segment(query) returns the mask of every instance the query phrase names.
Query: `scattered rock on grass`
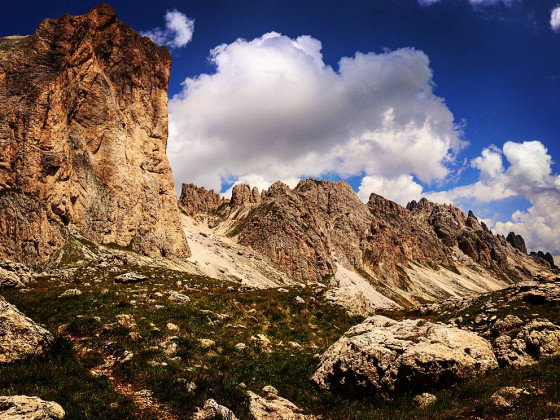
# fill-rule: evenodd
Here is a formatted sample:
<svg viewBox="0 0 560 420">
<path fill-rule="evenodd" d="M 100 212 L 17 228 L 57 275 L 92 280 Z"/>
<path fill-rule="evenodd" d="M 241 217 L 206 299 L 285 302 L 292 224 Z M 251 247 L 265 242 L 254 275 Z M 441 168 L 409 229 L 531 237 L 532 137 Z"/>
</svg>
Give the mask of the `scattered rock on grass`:
<svg viewBox="0 0 560 420">
<path fill-rule="evenodd" d="M 179 304 L 185 304 L 190 302 L 190 298 L 187 296 L 183 294 L 181 294 L 175 291 L 171 291 L 168 298 L 171 302 Z"/>
<path fill-rule="evenodd" d="M 143 281 L 148 279 L 148 277 L 144 275 L 138 273 L 132 272 L 128 272 L 117 276 L 114 278 L 115 283 L 120 283 L 125 284 L 138 282 Z"/>
<path fill-rule="evenodd" d="M 417 404 L 420 408 L 424 409 L 432 405 L 437 401 L 437 397 L 435 395 L 428 393 L 421 393 L 423 394 L 416 395 L 413 400 L 415 404 Z"/>
<path fill-rule="evenodd" d="M 78 289 L 68 289 L 62 293 L 59 297 L 60 298 L 68 297 L 77 296 L 81 295 L 83 293 Z"/>
<path fill-rule="evenodd" d="M 212 420 L 216 419 L 221 420 L 237 420 L 237 418 L 231 410 L 226 407 L 219 404 L 213 399 L 209 399 L 205 401 L 203 408 L 198 408 L 191 419 L 196 420 Z"/>
<path fill-rule="evenodd" d="M 308 420 L 317 419 L 317 417 L 310 415 L 304 415 L 301 409 L 291 402 L 279 396 L 278 397 L 278 392 L 273 386 L 265 386 L 262 391 L 263 396 L 262 397 L 250 391 L 247 392 L 249 399 L 249 410 L 251 415 L 254 419 L 265 420 L 281 420 L 285 419 L 296 420 Z"/>
<path fill-rule="evenodd" d="M 65 413 L 61 406 L 55 402 L 45 401 L 37 397 L 33 397 L 18 395 L 20 396 L 0 396 L 0 418 L 8 420 L 51 420 L 64 418 Z"/>
</svg>

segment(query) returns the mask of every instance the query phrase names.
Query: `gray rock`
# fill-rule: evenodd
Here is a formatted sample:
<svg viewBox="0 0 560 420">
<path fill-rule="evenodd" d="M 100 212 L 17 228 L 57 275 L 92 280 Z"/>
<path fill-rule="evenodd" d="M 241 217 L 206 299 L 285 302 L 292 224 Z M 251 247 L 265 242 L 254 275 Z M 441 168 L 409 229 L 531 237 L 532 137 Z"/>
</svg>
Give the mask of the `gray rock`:
<svg viewBox="0 0 560 420">
<path fill-rule="evenodd" d="M 440 324 L 436 324 L 422 320 L 406 320 L 398 322 L 382 316 L 372 316 L 349 330 L 322 355 L 318 369 L 312 378 L 321 388 L 370 393 L 413 389 L 420 392 L 424 388 L 447 386 L 460 381 L 472 378 L 498 366 L 490 343 L 475 333 Z"/>
<path fill-rule="evenodd" d="M 54 338 L 51 333 L 37 324 L 0 296 L 0 365 L 28 358 L 36 355 L 40 355 L 52 345 Z"/>
<path fill-rule="evenodd" d="M 301 409 L 291 402 L 284 398 L 278 396 L 278 392 L 273 386 L 265 386 L 262 391 L 263 396 L 262 397 L 250 391 L 247 392 L 249 399 L 249 412 L 254 419 L 265 420 L 281 420 L 285 419 L 296 420 L 308 420 L 317 419 L 317 417 L 310 415 L 304 415 Z"/>
<path fill-rule="evenodd" d="M 209 399 L 205 401 L 203 408 L 198 408 L 191 419 L 195 420 L 237 420 L 237 418 L 231 410 L 226 407 L 219 404 L 213 399 Z"/>
<path fill-rule="evenodd" d="M 123 283 L 121 284 L 133 283 L 143 281 L 148 279 L 148 277 L 144 275 L 138 273 L 132 272 L 128 272 L 117 276 L 114 278 L 115 283 Z"/>
<path fill-rule="evenodd" d="M 61 406 L 55 402 L 45 401 L 37 397 L 21 396 L 0 396 L 0 418 L 8 420 L 47 420 L 60 419 L 64 418 L 65 413 Z"/>
</svg>

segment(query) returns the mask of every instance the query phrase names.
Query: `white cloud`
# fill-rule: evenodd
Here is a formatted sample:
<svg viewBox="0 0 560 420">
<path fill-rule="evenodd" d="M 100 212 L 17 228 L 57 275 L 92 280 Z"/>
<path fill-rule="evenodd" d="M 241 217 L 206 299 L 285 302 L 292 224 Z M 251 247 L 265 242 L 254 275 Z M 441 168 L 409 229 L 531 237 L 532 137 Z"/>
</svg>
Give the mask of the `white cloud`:
<svg viewBox="0 0 560 420">
<path fill-rule="evenodd" d="M 165 29 L 157 28 L 140 33 L 144 36 L 147 36 L 159 45 L 165 45 L 171 48 L 178 48 L 183 47 L 191 41 L 193 35 L 195 22 L 184 14 L 175 9 L 173 10 L 168 10 L 165 15 Z"/>
<path fill-rule="evenodd" d="M 506 234 L 513 230 L 524 237 L 530 248 L 547 250 L 556 255 L 560 255 L 560 194 L 560 176 L 552 174 L 552 159 L 544 145 L 538 141 L 529 141 L 524 143 L 506 142 L 501 151 L 493 146 L 483 150 L 481 155 L 471 161 L 471 166 L 480 170 L 479 180 L 475 183 L 455 188 L 448 191 L 425 194 L 432 201 L 459 203 L 464 199 L 471 199 L 476 203 L 486 203 L 516 196 L 525 197 L 532 205 L 526 212 L 517 211 L 512 214 L 510 221 L 494 223 L 493 228 L 499 233 Z M 510 167 L 504 168 L 503 157 L 508 161 Z"/>
<path fill-rule="evenodd" d="M 227 198 L 231 198 L 233 186 L 237 184 L 246 184 L 252 187 L 257 187 L 260 192 L 269 188 L 275 181 L 280 181 L 286 184 L 291 188 L 296 187 L 301 180 L 300 178 L 296 178 L 276 179 L 267 179 L 260 175 L 254 174 L 250 174 L 241 177 L 228 189 L 221 195 Z"/>
<path fill-rule="evenodd" d="M 455 154 L 462 146 L 460 130 L 454 125 L 453 116 L 442 99 L 433 94 L 432 74 L 428 58 L 423 52 L 407 48 L 381 54 L 361 53 L 341 59 L 337 71 L 322 61 L 321 42 L 309 36 L 302 36 L 295 39 L 272 32 L 250 41 L 239 39 L 232 43 L 220 45 L 211 51 L 210 58 L 217 72 L 186 79 L 181 93 L 170 100 L 170 134 L 168 151 L 177 183 L 192 182 L 219 190 L 225 185 L 247 177 L 259 176 L 268 182 L 329 174 L 345 177 L 362 174 L 393 179 L 413 174 L 424 183 L 442 181 L 447 175 Z"/>
<path fill-rule="evenodd" d="M 551 16 L 550 23 L 551 27 L 554 32 L 560 32 L 560 6 L 557 7 L 551 11 Z"/>
<path fill-rule="evenodd" d="M 386 198 L 396 202 L 404 206 L 412 200 L 419 200 L 422 196 L 423 187 L 420 184 L 416 183 L 411 175 L 402 175 L 395 178 L 386 178 L 378 176 L 365 176 L 362 180 L 358 194 L 362 201 L 367 202 L 371 193 L 373 192 Z"/>
</svg>

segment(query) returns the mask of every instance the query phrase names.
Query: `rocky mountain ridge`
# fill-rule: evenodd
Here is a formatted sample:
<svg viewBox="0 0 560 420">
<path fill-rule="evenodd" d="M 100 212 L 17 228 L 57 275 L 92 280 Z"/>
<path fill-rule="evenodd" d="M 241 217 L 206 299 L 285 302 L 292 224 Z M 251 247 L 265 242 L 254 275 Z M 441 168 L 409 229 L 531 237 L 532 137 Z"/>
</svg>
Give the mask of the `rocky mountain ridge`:
<svg viewBox="0 0 560 420">
<path fill-rule="evenodd" d="M 148 255 L 170 257 L 188 257 L 189 249 L 179 222 L 172 176 L 166 153 L 167 131 L 167 90 L 171 60 L 169 52 L 116 19 L 116 13 L 109 5 L 102 4 L 82 16 L 63 15 L 60 19 L 45 19 L 31 36 L 0 38 L 0 146 L 3 151 L 0 157 L 0 257 L 35 265 L 48 259 L 52 252 L 65 244 L 69 233 L 75 232 L 94 242 L 122 246 Z"/>
<path fill-rule="evenodd" d="M 183 186 L 183 192 L 178 202 L 180 209 L 191 218 L 205 223 L 211 231 L 218 232 L 259 253 L 276 269 L 284 273 L 290 280 L 301 283 L 323 282 L 333 288 L 332 300 L 361 313 L 371 313 L 375 308 L 417 304 L 423 300 L 436 300 L 456 295 L 461 296 L 503 288 L 509 283 L 531 279 L 536 272 L 554 270 L 554 264 L 538 256 L 530 256 L 523 251 L 524 239 L 514 234 L 507 236 L 495 235 L 471 212 L 467 215 L 454 206 L 431 203 L 425 199 L 410 203 L 406 208 L 373 193 L 366 204 L 362 203 L 349 185 L 341 181 L 335 182 L 307 179 L 292 189 L 279 181 L 263 192 L 240 183 L 232 188 L 232 199 L 226 200 L 215 192 L 189 184 Z"/>
</svg>

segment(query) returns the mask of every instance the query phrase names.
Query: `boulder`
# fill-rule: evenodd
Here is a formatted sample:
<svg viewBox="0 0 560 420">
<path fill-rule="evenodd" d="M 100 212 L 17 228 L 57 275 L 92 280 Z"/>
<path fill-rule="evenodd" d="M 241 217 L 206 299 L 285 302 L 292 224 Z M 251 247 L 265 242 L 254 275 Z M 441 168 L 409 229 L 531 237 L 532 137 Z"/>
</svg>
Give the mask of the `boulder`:
<svg viewBox="0 0 560 420">
<path fill-rule="evenodd" d="M 416 395 L 413 400 L 415 404 L 419 406 L 420 408 L 424 409 L 432 405 L 436 402 L 437 402 L 437 398 L 435 395 L 428 393 L 421 393 L 423 394 Z"/>
<path fill-rule="evenodd" d="M 198 408 L 192 417 L 193 420 L 237 420 L 237 418 L 231 410 L 226 407 L 219 404 L 213 399 L 209 399 L 205 401 L 203 408 Z"/>
<path fill-rule="evenodd" d="M 372 316 L 349 330 L 321 356 L 319 367 L 312 378 L 321 389 L 339 389 L 346 392 L 359 393 L 371 393 L 406 390 L 420 391 L 437 387 L 448 386 L 460 381 L 470 379 L 498 366 L 490 343 L 475 333 L 440 324 L 436 324 L 422 320 L 405 320 L 398 322 L 382 316 Z"/>
<path fill-rule="evenodd" d="M 13 305 L 7 302 L 4 298 L 0 296 L 0 365 L 24 359 L 41 354 L 49 348 L 55 340 L 50 332 L 37 324 L 21 312 Z"/>
<path fill-rule="evenodd" d="M 18 395 L 20 396 L 0 396 L 0 418 L 7 420 L 51 420 L 64 418 L 65 413 L 61 406 L 55 402 L 45 401 L 37 397 L 33 397 Z"/>
<path fill-rule="evenodd" d="M 536 363 L 539 359 L 560 354 L 560 327 L 547 320 L 533 320 L 523 327 L 514 339 L 508 335 L 503 335 L 497 338 L 494 344 L 494 349 L 497 359 L 501 366 L 510 367 L 518 367 Z"/>
<path fill-rule="evenodd" d="M 115 283 L 120 283 L 125 284 L 139 282 L 148 279 L 148 277 L 144 275 L 138 273 L 132 272 L 128 272 L 117 276 L 114 278 Z"/>
<path fill-rule="evenodd" d="M 250 391 L 247 392 L 249 399 L 249 411 L 252 417 L 257 420 L 307 420 L 317 419 L 317 417 L 312 415 L 304 415 L 301 410 L 294 404 L 278 395 L 278 391 L 273 386 L 265 386 L 262 391 L 263 395 L 262 397 Z"/>
</svg>

